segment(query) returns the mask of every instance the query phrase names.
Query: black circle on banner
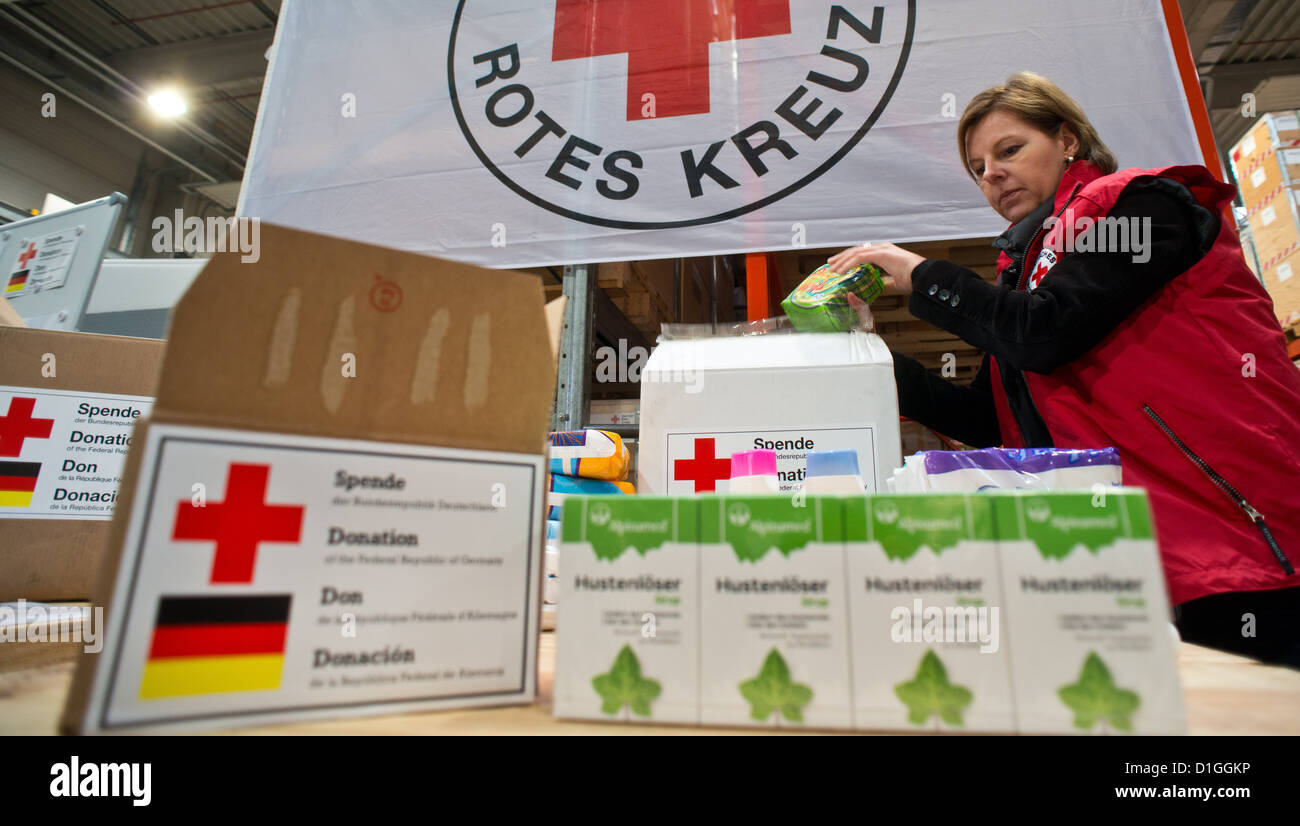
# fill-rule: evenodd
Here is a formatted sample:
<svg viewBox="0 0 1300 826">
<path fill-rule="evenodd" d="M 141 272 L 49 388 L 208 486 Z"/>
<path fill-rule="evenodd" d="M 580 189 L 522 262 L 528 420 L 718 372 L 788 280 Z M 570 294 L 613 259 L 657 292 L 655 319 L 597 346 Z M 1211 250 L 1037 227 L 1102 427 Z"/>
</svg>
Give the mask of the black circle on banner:
<svg viewBox="0 0 1300 826">
<path fill-rule="evenodd" d="M 823 175 L 847 155 L 865 136 L 891 101 L 909 59 L 916 24 L 916 0 L 908 0 L 906 30 L 897 65 L 881 98 L 866 120 L 849 139 L 833 155 L 804 177 L 777 192 L 746 205 L 700 218 L 666 221 L 629 221 L 584 214 L 553 203 L 535 194 L 506 175 L 489 157 L 474 137 L 464 116 L 457 91 L 454 67 L 457 37 L 466 0 L 458 0 L 451 30 L 447 61 L 447 72 L 450 98 L 458 124 L 470 147 L 488 170 L 515 193 L 536 205 L 561 216 L 599 226 L 622 229 L 667 229 L 701 225 L 723 221 L 746 214 L 787 197 Z"/>
</svg>

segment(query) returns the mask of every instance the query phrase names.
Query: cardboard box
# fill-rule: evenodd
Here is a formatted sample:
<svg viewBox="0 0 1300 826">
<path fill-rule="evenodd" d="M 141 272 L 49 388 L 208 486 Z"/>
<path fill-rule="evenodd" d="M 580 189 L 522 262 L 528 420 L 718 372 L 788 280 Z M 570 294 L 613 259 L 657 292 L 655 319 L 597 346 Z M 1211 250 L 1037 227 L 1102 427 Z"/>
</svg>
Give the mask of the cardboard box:
<svg viewBox="0 0 1300 826">
<path fill-rule="evenodd" d="M 665 498 L 575 497 L 565 513 L 564 555 L 589 579 L 574 596 L 575 571 L 566 567 L 556 671 L 556 715 L 633 722 L 670 721 L 721 725 L 918 731 L 986 731 L 1040 733 L 1182 733 L 1185 716 L 1163 575 L 1144 491 L 1111 488 L 1103 492 L 928 494 L 836 497 L 714 496 Z M 681 617 L 649 617 L 680 591 Z M 677 636 L 659 643 L 646 633 L 647 618 Z M 698 506 L 698 545 L 685 519 Z M 697 712 L 689 701 L 696 683 Z"/>
<path fill-rule="evenodd" d="M 260 260 L 244 265 L 237 253 L 216 254 L 177 306 L 153 415 L 137 428 L 95 598 L 112 620 L 102 655 L 79 664 L 62 721 L 67 732 L 205 727 L 451 707 L 527 703 L 534 699 L 544 524 L 545 450 L 554 389 L 560 304 L 545 308 L 537 279 L 265 225 Z"/>
<path fill-rule="evenodd" d="M 0 325 L 8 326 L 25 327 L 27 326 L 21 316 L 8 300 L 0 295 Z"/>
<path fill-rule="evenodd" d="M 1238 180 L 1238 189 L 1242 196 L 1243 204 L 1247 209 L 1251 209 L 1276 195 L 1296 180 L 1292 171 L 1287 162 L 1291 155 L 1284 154 L 1293 150 L 1281 149 L 1273 149 L 1258 159 L 1244 179 Z"/>
<path fill-rule="evenodd" d="M 1273 301 L 1275 313 L 1280 322 L 1284 323 L 1300 310 L 1300 276 L 1300 247 L 1293 250 L 1287 255 L 1274 258 L 1263 272 L 1263 282 Z"/>
<path fill-rule="evenodd" d="M 1262 266 L 1267 267 L 1270 260 L 1293 251 L 1300 240 L 1300 214 L 1289 190 L 1278 187 L 1272 195 L 1251 208 L 1249 219 L 1251 234 Z"/>
<path fill-rule="evenodd" d="M 891 354 L 880 336 L 856 331 L 849 333 L 777 334 L 664 341 L 653 351 L 642 372 L 638 492 L 675 495 L 728 490 L 731 453 L 752 449 L 776 449 L 782 492 L 792 492 L 802 483 L 808 449 L 855 449 L 858 453 L 860 471 L 867 491 L 885 491 L 885 481 L 902 462 L 897 396 Z"/>
<path fill-rule="evenodd" d="M 1276 155 L 1278 151 L 1300 146 L 1300 114 L 1295 109 L 1262 114 L 1256 123 L 1234 146 L 1230 153 L 1230 159 L 1244 205 L 1249 209 L 1271 192 L 1276 184 L 1268 184 L 1261 177 L 1259 172 L 1268 160 L 1273 159 L 1273 169 L 1263 174 L 1278 179 Z"/>
<path fill-rule="evenodd" d="M 993 497 L 999 536 L 999 553 L 1009 626 L 1011 667 L 1018 730 L 1027 733 L 1087 733 L 1185 734 L 1186 720 L 1165 583 L 1146 495 L 1141 489 L 1120 489 L 1093 496 L 1054 492 L 1043 493 L 1007 492 Z"/>
<path fill-rule="evenodd" d="M 627 721 L 699 723 L 699 579 L 697 574 L 698 500 L 661 497 L 619 497 L 616 503 L 586 496 L 575 498 L 563 515 L 563 598 L 557 607 L 557 627 L 571 630 L 558 633 L 553 711 L 556 717 Z"/>
<path fill-rule="evenodd" d="M 997 535 L 990 495 L 917 494 L 851 498 L 845 499 L 845 551 L 852 640 L 856 656 L 853 662 L 854 724 L 857 729 L 935 731 L 1014 731 L 1015 719 L 1010 677 L 1010 650 L 998 556 Z"/>
<path fill-rule="evenodd" d="M 0 326 L 0 420 L 5 422 L 6 436 L 0 440 L 0 476 L 7 481 L 0 495 L 0 600 L 66 601 L 88 599 L 101 561 L 135 419 L 149 413 L 164 348 L 163 341 Z M 13 310 L 6 302 L 0 310 Z"/>
<path fill-rule="evenodd" d="M 851 728 L 852 702 L 848 608 L 844 584 L 843 499 L 816 495 L 798 501 L 782 496 L 719 496 L 700 499 L 699 585 L 701 597 L 700 721 L 705 724 L 783 727 Z"/>
</svg>

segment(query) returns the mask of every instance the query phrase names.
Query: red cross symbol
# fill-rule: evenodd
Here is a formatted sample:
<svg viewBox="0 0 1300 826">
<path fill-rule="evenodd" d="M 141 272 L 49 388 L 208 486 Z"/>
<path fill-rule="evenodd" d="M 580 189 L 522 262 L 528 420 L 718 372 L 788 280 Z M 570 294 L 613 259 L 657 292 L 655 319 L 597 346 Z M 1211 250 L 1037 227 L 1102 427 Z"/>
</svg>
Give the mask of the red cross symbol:
<svg viewBox="0 0 1300 826">
<path fill-rule="evenodd" d="M 694 492 L 716 491 L 716 480 L 729 480 L 731 473 L 731 458 L 721 459 L 715 457 L 715 438 L 696 438 L 694 442 L 694 458 L 674 460 L 673 481 L 694 481 Z"/>
<path fill-rule="evenodd" d="M 645 94 L 653 94 L 655 117 L 671 117 L 710 112 L 708 44 L 791 33 L 789 0 L 583 0 L 556 0 L 552 59 L 556 61 L 626 53 L 628 57 L 626 120 L 641 120 Z"/>
<path fill-rule="evenodd" d="M 1031 274 L 1029 282 L 1031 289 L 1036 287 L 1042 279 L 1051 268 L 1054 263 L 1045 258 L 1040 258 Z"/>
<path fill-rule="evenodd" d="M 268 505 L 264 502 L 270 466 L 231 463 L 228 472 L 225 501 L 197 507 L 187 500 L 179 501 L 172 540 L 215 541 L 216 545 L 210 583 L 252 583 L 258 544 L 265 542 L 300 542 L 304 506 Z"/>
<path fill-rule="evenodd" d="M 28 247 L 23 253 L 18 256 L 19 269 L 26 269 L 27 262 L 36 256 L 36 247 L 34 243 L 28 245 Z"/>
<path fill-rule="evenodd" d="M 32 418 L 32 414 L 35 402 L 35 398 L 11 397 L 7 415 L 0 417 L 0 456 L 17 457 L 21 452 L 26 438 L 49 438 L 55 419 Z"/>
</svg>

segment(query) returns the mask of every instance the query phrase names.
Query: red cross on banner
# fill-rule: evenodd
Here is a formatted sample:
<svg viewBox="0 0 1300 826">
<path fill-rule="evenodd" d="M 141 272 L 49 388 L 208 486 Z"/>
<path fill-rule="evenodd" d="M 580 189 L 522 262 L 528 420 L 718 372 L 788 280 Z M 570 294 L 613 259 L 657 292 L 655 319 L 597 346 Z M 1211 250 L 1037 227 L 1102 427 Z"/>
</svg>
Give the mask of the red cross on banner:
<svg viewBox="0 0 1300 826">
<path fill-rule="evenodd" d="M 55 419 L 33 418 L 31 414 L 34 410 L 35 398 L 11 397 L 7 415 L 0 417 L 0 456 L 19 457 L 26 438 L 49 438 Z"/>
<path fill-rule="evenodd" d="M 715 438 L 695 438 L 694 443 L 694 457 L 690 459 L 678 459 L 673 461 L 673 481 L 694 481 L 694 492 L 716 491 L 716 481 L 730 479 L 731 471 L 731 458 L 720 459 L 715 456 Z"/>
<path fill-rule="evenodd" d="M 787 34 L 791 32 L 789 0 L 556 0 L 552 59 L 556 61 L 627 53 L 628 74 L 626 120 L 641 120 L 647 94 L 653 95 L 655 117 L 671 117 L 709 112 L 709 43 Z"/>
<path fill-rule="evenodd" d="M 29 244 L 28 248 L 23 253 L 18 256 L 19 269 L 27 269 L 27 264 L 36 254 L 36 248 L 35 244 Z"/>
<path fill-rule="evenodd" d="M 252 583 L 258 545 L 263 542 L 296 543 L 300 541 L 304 507 L 289 505 L 267 505 L 265 499 L 270 467 L 266 465 L 231 464 L 229 468 L 224 501 L 199 507 L 186 500 L 179 502 L 172 540 L 216 541 L 210 583 Z"/>
</svg>

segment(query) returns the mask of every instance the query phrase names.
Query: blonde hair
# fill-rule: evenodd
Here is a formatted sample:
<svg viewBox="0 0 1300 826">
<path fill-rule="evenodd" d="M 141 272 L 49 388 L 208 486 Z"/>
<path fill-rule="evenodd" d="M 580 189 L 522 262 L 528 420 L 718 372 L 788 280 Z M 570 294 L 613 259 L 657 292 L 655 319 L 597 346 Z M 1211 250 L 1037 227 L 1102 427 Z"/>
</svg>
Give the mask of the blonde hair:
<svg viewBox="0 0 1300 826">
<path fill-rule="evenodd" d="M 1074 158 L 1090 161 L 1107 174 L 1117 171 L 1117 159 L 1100 138 L 1079 104 L 1048 79 L 1030 72 L 1019 72 L 1010 76 L 1004 85 L 992 87 L 977 94 L 966 107 L 959 122 L 957 135 L 960 156 L 964 166 L 973 179 L 979 180 L 970 166 L 966 143 L 968 135 L 982 119 L 992 112 L 1000 110 L 1018 117 L 1046 134 L 1057 135 L 1063 124 L 1068 124 L 1078 137 L 1080 144 Z"/>
</svg>

